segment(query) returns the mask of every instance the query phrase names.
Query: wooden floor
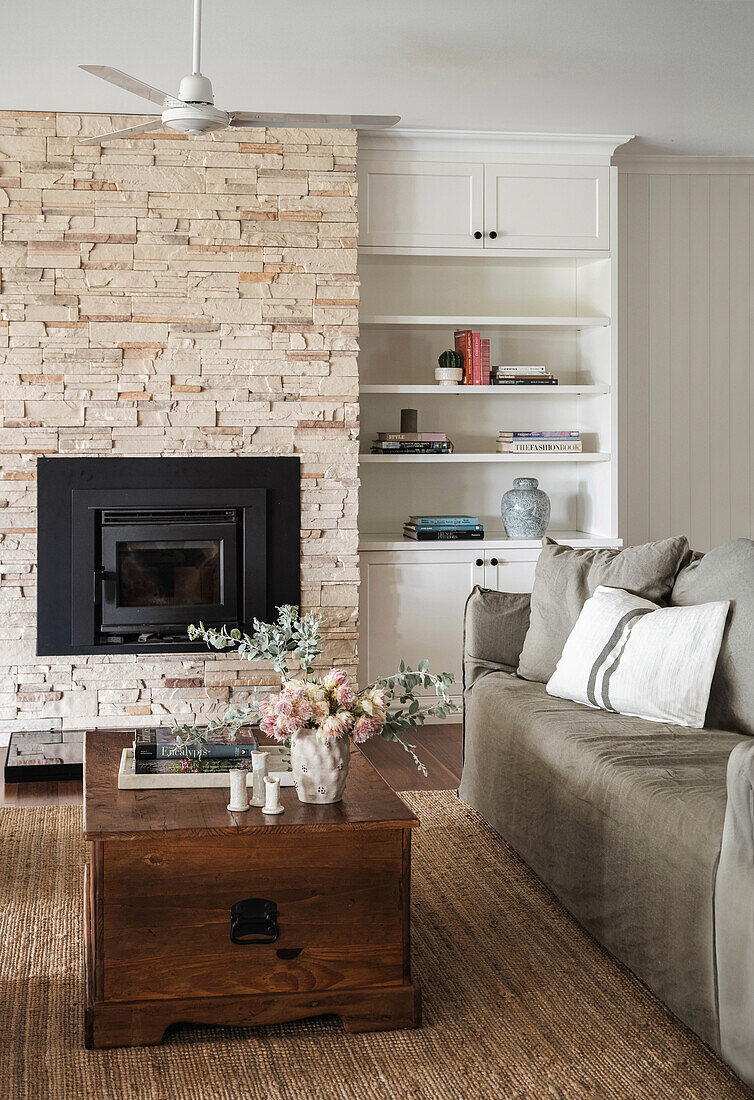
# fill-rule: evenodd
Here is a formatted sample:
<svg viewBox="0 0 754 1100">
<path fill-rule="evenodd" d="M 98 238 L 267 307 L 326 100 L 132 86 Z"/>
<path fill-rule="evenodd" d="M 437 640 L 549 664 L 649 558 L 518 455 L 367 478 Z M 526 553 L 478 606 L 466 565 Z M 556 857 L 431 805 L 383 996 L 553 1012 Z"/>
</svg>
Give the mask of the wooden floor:
<svg viewBox="0 0 754 1100">
<path fill-rule="evenodd" d="M 454 790 L 459 786 L 462 764 L 461 724 L 444 724 L 425 727 L 407 739 L 415 745 L 417 753 L 427 768 L 427 777 L 419 772 L 411 756 L 397 745 L 375 738 L 361 749 L 393 790 Z M 27 806 L 82 804 L 82 789 L 80 781 L 68 781 L 39 783 L 5 784 L 0 772 L 0 805 Z M 6 751 L 4 747 L 0 752 L 0 759 L 4 766 Z"/>
</svg>

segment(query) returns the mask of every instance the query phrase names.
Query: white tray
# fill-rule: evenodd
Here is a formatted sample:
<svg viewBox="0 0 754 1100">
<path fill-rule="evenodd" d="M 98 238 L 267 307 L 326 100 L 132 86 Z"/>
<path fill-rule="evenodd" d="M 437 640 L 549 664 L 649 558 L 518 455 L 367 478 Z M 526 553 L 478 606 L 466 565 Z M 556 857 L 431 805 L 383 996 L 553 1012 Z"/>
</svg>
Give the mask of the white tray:
<svg viewBox="0 0 754 1100">
<path fill-rule="evenodd" d="M 136 774 L 134 770 L 134 757 L 133 748 L 123 748 L 118 775 L 118 789 L 182 789 L 218 787 L 227 789 L 229 785 L 228 773 Z M 268 753 L 268 773 L 279 777 L 281 786 L 293 786 L 293 777 L 290 767 L 290 750 L 273 746 L 264 748 Z M 249 770 L 247 784 L 249 786 L 252 774 Z"/>
</svg>

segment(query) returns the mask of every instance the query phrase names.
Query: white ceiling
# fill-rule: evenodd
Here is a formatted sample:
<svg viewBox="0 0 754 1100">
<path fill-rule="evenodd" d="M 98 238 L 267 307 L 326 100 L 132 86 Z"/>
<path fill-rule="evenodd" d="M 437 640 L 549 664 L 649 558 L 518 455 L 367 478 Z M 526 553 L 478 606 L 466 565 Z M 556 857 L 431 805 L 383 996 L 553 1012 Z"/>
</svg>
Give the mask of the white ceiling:
<svg viewBox="0 0 754 1100">
<path fill-rule="evenodd" d="M 369 0 L 205 0 L 203 71 L 213 79 L 217 105 L 226 109 L 401 114 L 404 126 L 584 133 L 636 133 L 630 152 L 754 156 L 754 0 Z M 151 111 L 141 101 L 76 69 L 78 63 L 110 64 L 169 91 L 176 91 L 181 76 L 190 71 L 191 0 L 3 0 L 0 10 L 0 109 L 130 112 Z"/>
</svg>

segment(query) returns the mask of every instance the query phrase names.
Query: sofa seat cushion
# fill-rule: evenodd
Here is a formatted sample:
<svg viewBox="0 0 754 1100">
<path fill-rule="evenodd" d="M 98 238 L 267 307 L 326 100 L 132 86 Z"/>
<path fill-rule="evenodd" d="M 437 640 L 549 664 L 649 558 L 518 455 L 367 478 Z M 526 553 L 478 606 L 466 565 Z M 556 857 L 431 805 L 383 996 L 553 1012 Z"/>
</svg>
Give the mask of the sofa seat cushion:
<svg viewBox="0 0 754 1100">
<path fill-rule="evenodd" d="M 543 685 L 500 672 L 482 677 L 466 695 L 466 754 L 460 794 L 513 846 L 591 933 L 660 995 L 673 1010 L 712 1046 L 718 1045 L 713 936 L 713 887 L 726 804 L 726 762 L 741 737 L 722 731 L 696 730 L 598 711 L 548 696 Z"/>
</svg>

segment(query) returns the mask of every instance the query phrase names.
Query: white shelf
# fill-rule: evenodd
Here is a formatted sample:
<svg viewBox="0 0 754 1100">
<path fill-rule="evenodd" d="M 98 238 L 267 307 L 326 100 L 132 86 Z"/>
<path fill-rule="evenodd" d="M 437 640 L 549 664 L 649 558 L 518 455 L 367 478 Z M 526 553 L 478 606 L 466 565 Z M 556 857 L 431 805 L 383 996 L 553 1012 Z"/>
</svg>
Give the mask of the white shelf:
<svg viewBox="0 0 754 1100">
<path fill-rule="evenodd" d="M 526 396 L 534 394 L 542 396 L 604 395 L 610 392 L 609 386 L 592 384 L 560 385 L 556 386 L 534 385 L 502 386 L 494 385 L 442 387 L 437 384 L 419 385 L 368 385 L 360 385 L 360 394 L 407 394 L 464 397 L 476 397 L 492 394 L 498 396 Z"/>
<path fill-rule="evenodd" d="M 605 452 L 554 453 L 526 453 L 508 454 L 492 452 L 488 453 L 415 454 L 379 454 L 363 453 L 359 455 L 359 463 L 404 463 L 427 462 L 458 463 L 515 463 L 544 462 L 548 463 L 577 462 L 581 463 L 606 462 L 610 461 L 611 455 Z"/>
<path fill-rule="evenodd" d="M 368 315 L 360 317 L 360 325 L 364 327 L 386 325 L 398 326 L 403 325 L 466 328 L 470 326 L 487 327 L 544 327 L 575 328 L 604 327 L 610 325 L 610 318 L 605 316 L 584 316 L 580 317 L 558 316 L 449 316 L 389 315 Z"/>
<path fill-rule="evenodd" d="M 373 551 L 415 550 L 462 549 L 476 547 L 482 550 L 492 549 L 507 550 L 540 550 L 542 543 L 542 539 L 520 540 L 509 539 L 502 530 L 490 529 L 483 540 L 438 540 L 418 541 L 407 538 L 400 532 L 368 532 L 360 535 L 358 548 L 360 552 Z M 564 531 L 548 530 L 547 537 L 576 548 L 589 547 L 614 547 L 622 545 L 622 540 L 592 534 L 582 531 Z"/>
</svg>

